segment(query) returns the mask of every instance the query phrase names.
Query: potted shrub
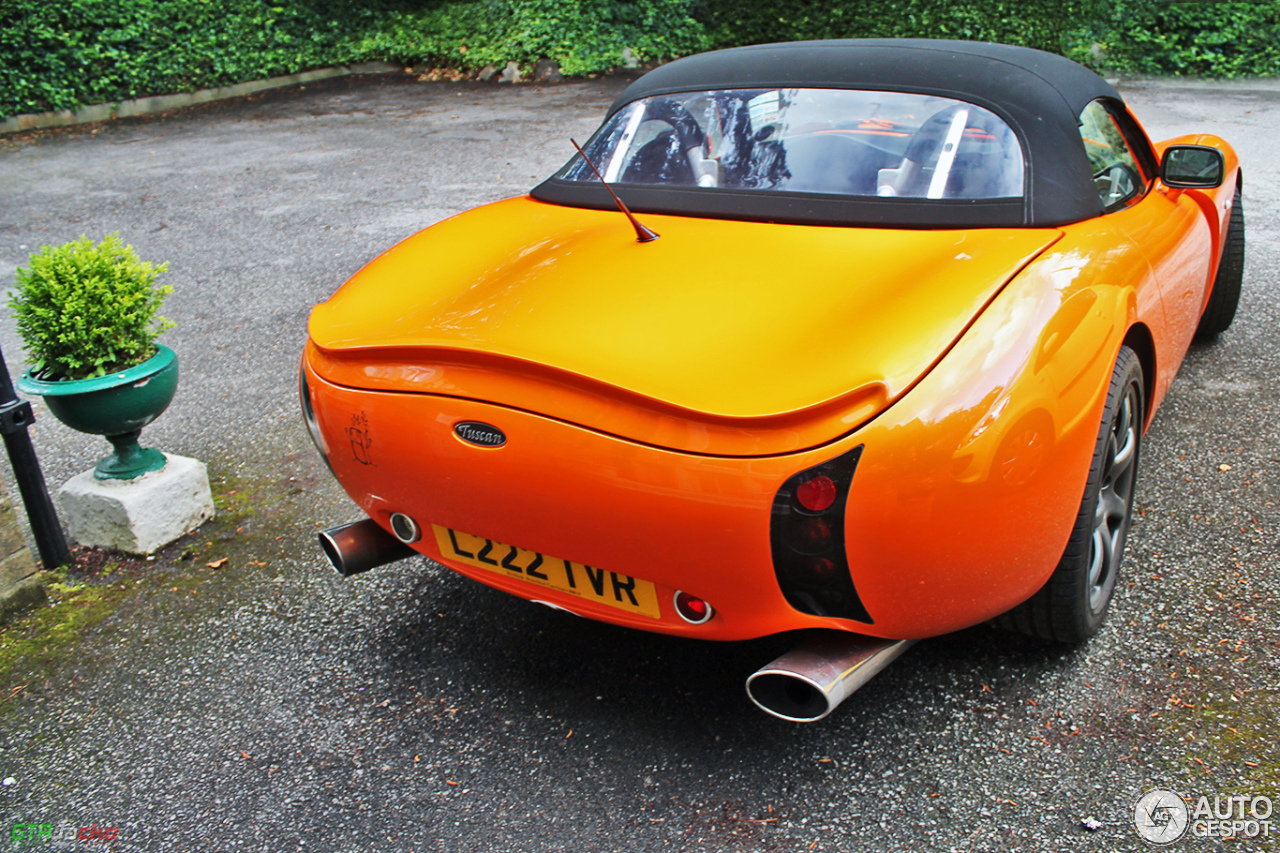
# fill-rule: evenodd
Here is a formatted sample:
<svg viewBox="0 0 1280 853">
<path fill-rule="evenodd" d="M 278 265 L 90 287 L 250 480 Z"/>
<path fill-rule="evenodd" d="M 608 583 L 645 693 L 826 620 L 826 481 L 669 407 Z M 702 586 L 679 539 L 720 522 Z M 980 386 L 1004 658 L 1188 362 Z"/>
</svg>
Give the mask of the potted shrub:
<svg viewBox="0 0 1280 853">
<path fill-rule="evenodd" d="M 167 269 L 167 264 L 154 265 L 142 260 L 113 233 L 96 245 L 86 237 L 58 246 L 46 246 L 29 258 L 29 267 L 16 270 L 17 288 L 9 298 L 32 368 L 16 382 L 21 391 L 43 396 L 50 411 L 64 424 L 79 431 L 107 436 L 115 451 L 98 462 L 93 474 L 100 479 L 130 479 L 163 467 L 166 459 L 161 452 L 138 445 L 140 430 L 167 409 L 176 389 L 178 366 L 174 351 L 155 343 L 157 336 L 174 324 L 156 313 L 171 287 L 156 285 L 156 277 Z"/>
</svg>

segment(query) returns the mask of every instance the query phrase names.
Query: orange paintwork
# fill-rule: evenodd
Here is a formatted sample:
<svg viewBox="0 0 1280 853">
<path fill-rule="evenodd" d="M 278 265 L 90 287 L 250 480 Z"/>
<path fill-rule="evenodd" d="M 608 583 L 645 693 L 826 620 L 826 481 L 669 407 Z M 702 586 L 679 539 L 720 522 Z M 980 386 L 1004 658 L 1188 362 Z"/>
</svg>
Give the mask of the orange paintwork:
<svg viewBox="0 0 1280 853">
<path fill-rule="evenodd" d="M 1008 279 L 1060 235 L 1053 229 L 1005 229 L 981 233 L 813 228 L 664 216 L 644 217 L 663 237 L 652 244 L 637 244 L 618 212 L 564 208 L 519 197 L 471 211 L 409 238 L 371 263 L 311 316 L 310 333 L 325 362 L 323 374 L 341 384 L 374 389 L 459 395 L 544 413 L 649 444 L 697 452 L 752 455 L 800 450 L 847 432 L 896 399 L 921 376 Z M 388 296 L 405 309 L 389 311 Z"/>
<path fill-rule="evenodd" d="M 823 625 L 888 638 L 925 637 L 963 628 L 1004 612 L 1036 592 L 1056 566 L 1080 502 L 1111 372 L 1122 343 L 1148 335 L 1156 349 L 1146 382 L 1153 414 L 1188 346 L 1215 270 L 1238 169 L 1233 152 L 1216 138 L 1193 140 L 1222 147 L 1227 157 L 1227 185 L 1212 191 L 1168 189 L 1159 183 L 1124 210 L 1056 229 L 943 232 L 829 228 L 644 216 L 661 240 L 637 245 L 619 214 L 555 207 L 520 198 L 473 211 L 416 235 L 377 259 L 313 314 L 303 368 L 332 469 L 354 500 L 384 527 L 391 512 L 406 512 L 428 531 L 435 524 L 654 583 L 660 619 L 618 610 L 442 557 L 432 535 L 414 547 L 479 581 L 596 618 L 648 630 L 728 640 Z M 853 581 L 873 623 L 811 616 L 792 609 L 779 591 L 771 560 L 769 524 L 773 497 L 788 476 L 862 445 L 847 504 L 844 535 Z M 717 615 L 704 625 L 688 625 L 672 612 L 670 595 L 679 588 L 710 601 Z M 508 436 L 502 448 L 473 447 L 456 437 L 452 426 L 468 419 L 494 424 Z"/>
</svg>

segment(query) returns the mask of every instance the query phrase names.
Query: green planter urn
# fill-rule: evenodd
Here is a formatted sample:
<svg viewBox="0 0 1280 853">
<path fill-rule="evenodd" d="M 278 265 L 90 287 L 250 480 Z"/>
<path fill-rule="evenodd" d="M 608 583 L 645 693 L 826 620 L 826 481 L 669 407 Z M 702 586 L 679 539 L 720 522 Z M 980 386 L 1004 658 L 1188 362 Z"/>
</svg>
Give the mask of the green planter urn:
<svg viewBox="0 0 1280 853">
<path fill-rule="evenodd" d="M 156 355 L 141 364 L 104 376 L 78 380 L 48 381 L 34 378 L 29 371 L 16 381 L 18 388 L 28 394 L 41 395 L 52 414 L 65 425 L 80 432 L 105 436 L 114 447 L 114 452 L 99 461 L 93 470 L 96 479 L 132 479 L 163 467 L 166 460 L 159 450 L 141 447 L 138 442 L 141 429 L 165 411 L 175 395 L 178 376 L 177 354 L 165 346 L 158 346 Z"/>
</svg>

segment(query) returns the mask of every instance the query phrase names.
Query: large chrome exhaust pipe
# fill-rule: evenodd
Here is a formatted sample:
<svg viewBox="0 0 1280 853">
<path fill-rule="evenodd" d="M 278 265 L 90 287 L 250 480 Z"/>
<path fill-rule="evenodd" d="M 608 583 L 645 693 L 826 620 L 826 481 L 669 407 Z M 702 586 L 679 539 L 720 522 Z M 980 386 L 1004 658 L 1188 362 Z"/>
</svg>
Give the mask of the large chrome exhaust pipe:
<svg viewBox="0 0 1280 853">
<path fill-rule="evenodd" d="M 746 687 L 750 699 L 765 712 L 787 721 L 810 722 L 820 720 L 911 646 L 915 640 L 886 640 L 837 631 L 824 631 L 756 672 L 747 679 Z"/>
<path fill-rule="evenodd" d="M 385 530 L 372 519 L 367 518 L 363 520 L 321 531 L 318 535 L 321 548 L 335 569 L 344 576 L 349 576 L 367 571 L 394 561 L 417 555 L 418 552 Z"/>
</svg>

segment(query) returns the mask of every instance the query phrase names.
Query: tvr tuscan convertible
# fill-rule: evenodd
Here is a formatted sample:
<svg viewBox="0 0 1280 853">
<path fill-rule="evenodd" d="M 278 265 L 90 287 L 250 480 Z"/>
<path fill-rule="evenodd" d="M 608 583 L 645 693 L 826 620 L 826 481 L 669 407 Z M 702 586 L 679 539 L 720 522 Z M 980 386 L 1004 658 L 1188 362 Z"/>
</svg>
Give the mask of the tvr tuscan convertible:
<svg viewBox="0 0 1280 853">
<path fill-rule="evenodd" d="M 1081 642 L 1098 630 L 1117 584 L 1144 435 L 1192 341 L 1224 332 L 1234 316 L 1242 279 L 1244 229 L 1238 157 L 1222 139 L 1202 133 L 1153 144 L 1114 88 L 1093 72 L 1056 55 L 1004 45 L 924 40 L 853 40 L 754 46 L 696 55 L 657 68 L 626 88 L 582 150 L 529 194 L 470 210 L 410 237 L 371 262 L 311 314 L 300 382 L 305 421 L 333 473 L 369 518 L 320 535 L 331 561 L 348 575 L 415 552 L 492 587 L 595 620 L 688 637 L 731 641 L 808 628 L 815 639 L 751 676 L 747 692 L 764 710 L 790 720 L 818 719 L 913 641 L 991 620 L 1046 641 Z"/>
</svg>

